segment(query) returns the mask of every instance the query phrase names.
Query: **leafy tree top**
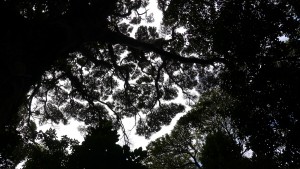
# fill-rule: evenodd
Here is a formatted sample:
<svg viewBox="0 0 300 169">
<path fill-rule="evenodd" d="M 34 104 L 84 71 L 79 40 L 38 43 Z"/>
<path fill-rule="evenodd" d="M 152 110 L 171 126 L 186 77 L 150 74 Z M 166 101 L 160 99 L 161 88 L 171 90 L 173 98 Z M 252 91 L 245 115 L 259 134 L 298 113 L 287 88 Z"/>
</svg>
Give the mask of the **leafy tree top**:
<svg viewBox="0 0 300 169">
<path fill-rule="evenodd" d="M 3 28 L 1 32 L 0 61 L 0 72 L 4 72 L 0 85 L 0 133 L 4 143 L 0 148 L 1 158 L 9 158 L 12 152 L 10 148 L 22 143 L 17 125 L 28 123 L 34 118 L 41 117 L 41 122 L 52 121 L 56 123 L 61 121 L 66 123 L 71 117 L 96 127 L 103 119 L 113 120 L 115 128 L 122 127 L 121 118 L 136 117 L 138 134 L 149 136 L 160 129 L 162 125 L 167 125 L 177 113 L 183 112 L 185 106 L 172 101 L 177 98 L 180 91 L 190 103 L 198 99 L 192 91 L 197 91 L 201 94 L 218 86 L 240 102 L 245 107 L 232 112 L 232 118 L 243 134 L 249 136 L 256 143 L 253 147 L 262 156 L 275 156 L 274 148 L 285 142 L 285 149 L 289 158 L 282 160 L 289 164 L 298 159 L 297 153 L 300 148 L 297 137 L 299 126 L 299 84 L 299 21 L 300 9 L 298 1 L 290 0 L 216 0 L 212 1 L 202 0 L 158 0 L 158 6 L 163 12 L 162 30 L 140 25 L 133 33 L 133 26 L 140 24 L 142 19 L 152 21 L 144 8 L 149 4 L 147 0 L 132 1 L 128 0 L 97 1 L 93 0 L 55 0 L 51 1 L 15 0 L 0 0 L 0 17 Z M 180 33 L 179 28 L 186 30 Z M 279 40 L 284 36 L 286 41 Z M 12 138 L 13 142 L 8 141 Z"/>
<path fill-rule="evenodd" d="M 23 169 L 51 169 L 55 168 L 60 169 L 80 169 L 84 168 L 88 169 L 97 168 L 108 168 L 115 169 L 113 168 L 136 169 L 147 169 L 142 163 L 142 160 L 146 157 L 147 153 L 140 148 L 133 151 L 126 145 L 122 146 L 115 144 L 118 140 L 117 131 L 113 129 L 109 122 L 105 122 L 95 128 L 90 127 L 84 141 L 79 145 L 78 141 L 71 139 L 64 135 L 60 140 L 57 138 L 55 130 L 50 129 L 43 133 L 40 131 L 38 135 L 38 139 L 42 144 L 34 143 L 27 146 L 27 157 Z"/>
</svg>

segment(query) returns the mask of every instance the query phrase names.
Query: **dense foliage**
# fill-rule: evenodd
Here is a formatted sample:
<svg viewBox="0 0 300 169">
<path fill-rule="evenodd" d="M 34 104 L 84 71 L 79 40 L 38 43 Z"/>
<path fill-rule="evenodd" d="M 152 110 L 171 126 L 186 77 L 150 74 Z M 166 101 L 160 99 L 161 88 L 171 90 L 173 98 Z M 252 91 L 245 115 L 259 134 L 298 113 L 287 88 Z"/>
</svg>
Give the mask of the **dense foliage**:
<svg viewBox="0 0 300 169">
<path fill-rule="evenodd" d="M 273 160 L 268 160 L 257 151 L 253 149 L 254 142 L 251 141 L 247 135 L 243 135 L 238 126 L 231 116 L 233 112 L 239 111 L 240 102 L 219 89 L 216 89 L 211 91 L 204 93 L 199 101 L 199 103 L 194 106 L 194 108 L 181 118 L 171 133 L 164 136 L 150 143 L 147 148 L 149 155 L 146 160 L 147 165 L 151 169 L 192 168 L 209 169 L 226 168 L 224 169 L 237 168 L 278 168 L 276 166 L 285 162 L 280 159 L 286 155 L 279 153 L 272 157 L 268 156 Z"/>
<path fill-rule="evenodd" d="M 188 44 L 182 52 L 203 54 L 203 56 L 208 58 L 217 56 L 226 60 L 220 65 L 215 65 L 221 71 L 215 71 L 216 87 L 221 89 L 222 95 L 218 96 L 216 101 L 214 97 L 205 101 L 201 100 L 199 104 L 204 106 L 198 114 L 193 116 L 186 122 L 201 118 L 196 124 L 198 130 L 203 130 L 206 126 L 201 117 L 212 112 L 217 113 L 224 111 L 229 119 L 234 133 L 238 136 L 238 140 L 243 140 L 245 146 L 253 151 L 252 167 L 257 168 L 298 168 L 300 156 L 299 134 L 299 85 L 300 81 L 299 56 L 299 2 L 295 1 L 184 1 L 177 1 L 159 1 L 160 7 L 164 12 L 164 23 L 170 27 L 174 26 L 187 28 L 185 35 Z M 219 159 L 215 156 L 212 156 L 214 143 L 207 143 L 201 150 L 201 155 L 197 159 L 203 164 L 203 168 L 219 168 L 215 165 L 224 164 L 223 167 L 228 166 L 223 163 L 215 164 L 209 158 Z M 224 91 L 234 101 L 231 105 L 228 101 L 222 103 Z M 175 150 L 163 151 L 153 143 L 154 147 L 149 148 L 161 152 L 179 153 Z M 206 141 L 212 140 L 214 131 L 209 131 Z M 170 137 L 178 140 L 176 133 L 178 129 L 176 127 Z M 187 156 L 181 165 L 191 162 L 191 156 Z M 219 154 L 223 160 L 229 157 L 229 153 Z M 224 162 L 237 161 L 239 160 L 232 158 Z M 217 146 L 222 146 L 226 139 L 222 140 Z M 196 135 L 196 140 L 202 138 Z M 210 147 L 211 153 L 205 147 Z M 156 144 L 161 144 L 158 139 Z M 206 98 L 206 94 L 200 97 Z M 193 131 L 189 127 L 187 131 Z M 175 14 L 174 10 L 180 12 Z M 169 140 L 168 145 L 173 142 Z M 215 117 L 210 114 L 210 118 Z"/>
<path fill-rule="evenodd" d="M 59 140 L 58 140 L 54 129 L 48 129 L 45 133 L 39 132 L 36 139 L 42 143 L 37 143 L 35 142 L 29 145 L 28 150 L 28 156 L 24 165 L 24 169 L 76 169 L 110 168 L 139 169 L 147 169 L 140 163 L 146 156 L 146 152 L 141 149 L 137 149 L 131 152 L 129 147 L 126 145 L 122 147 L 116 143 L 118 139 L 117 131 L 112 129 L 112 126 L 107 122 L 102 122 L 101 125 L 94 128 L 89 128 L 84 141 L 80 146 L 77 141 L 64 136 Z"/>
<path fill-rule="evenodd" d="M 150 156 L 146 159 L 149 169 L 157 169 L 186 168 L 186 169 L 193 168 L 209 169 L 220 168 L 250 168 L 250 159 L 244 155 L 249 152 L 249 143 L 246 138 L 244 138 L 238 135 L 238 131 L 230 116 L 230 112 L 235 111 L 235 106 L 239 104 L 237 100 L 235 100 L 225 93 L 218 90 L 214 90 L 203 94 L 198 104 L 195 105 L 194 108 L 181 118 L 171 133 L 164 136 L 150 143 L 147 148 Z"/>
<path fill-rule="evenodd" d="M 123 129 L 122 118 L 127 117 L 137 118 L 137 133 L 149 137 L 152 133 L 160 130 L 162 125 L 168 125 L 175 115 L 184 111 L 184 105 L 174 101 L 181 94 L 190 104 L 197 103 L 197 95 L 200 94 L 200 108 L 204 113 L 192 113 L 194 117 L 184 123 L 188 124 L 194 120 L 198 132 L 208 126 L 212 127 L 204 135 L 184 132 L 192 135 L 194 140 L 200 139 L 204 142 L 201 159 L 194 149 L 194 164 L 199 167 L 198 159 L 206 168 L 216 168 L 209 158 L 218 158 L 207 150 L 221 149 L 222 154 L 229 154 L 223 145 L 229 145 L 233 150 L 229 160 L 219 159 L 220 163 L 230 167 L 232 164 L 224 164 L 232 160 L 248 166 L 248 160 L 241 156 L 241 152 L 245 146 L 254 152 L 252 159 L 257 167 L 265 168 L 300 168 L 300 141 L 298 136 L 300 127 L 300 89 L 299 45 L 300 33 L 300 2 L 296 0 L 156 0 L 163 15 L 161 30 L 143 24 L 154 20 L 147 11 L 148 0 L 107 0 L 103 1 L 91 0 L 0 0 L 0 18 L 2 27 L 0 53 L 0 71 L 4 72 L 1 78 L 0 89 L 0 167 L 13 166 L 30 155 L 19 152 L 35 141 L 36 118 L 40 118 L 40 122 L 68 123 L 69 118 L 85 122 L 85 124 L 95 128 L 104 120 L 112 121 L 114 129 Z M 230 124 L 230 135 L 219 128 L 220 123 L 202 125 L 202 116 L 212 122 L 216 114 Z M 62 148 L 56 158 L 68 156 L 63 149 L 74 142 L 64 137 L 61 141 L 54 141 Z M 41 139 L 50 138 L 55 140 L 53 132 L 49 131 Z M 78 148 L 74 151 L 80 154 L 77 158 L 86 153 L 85 148 Z M 191 156 L 186 155 L 175 162 L 187 161 Z M 48 156 L 52 151 L 49 146 L 44 155 Z M 243 141 L 242 146 L 234 144 L 236 140 Z M 182 140 L 179 144 L 183 146 L 189 140 Z M 213 141 L 225 140 L 217 146 Z M 38 154 L 43 148 L 34 147 Z M 90 144 L 87 139 L 82 146 Z M 178 128 L 173 131 L 182 133 Z"/>
</svg>

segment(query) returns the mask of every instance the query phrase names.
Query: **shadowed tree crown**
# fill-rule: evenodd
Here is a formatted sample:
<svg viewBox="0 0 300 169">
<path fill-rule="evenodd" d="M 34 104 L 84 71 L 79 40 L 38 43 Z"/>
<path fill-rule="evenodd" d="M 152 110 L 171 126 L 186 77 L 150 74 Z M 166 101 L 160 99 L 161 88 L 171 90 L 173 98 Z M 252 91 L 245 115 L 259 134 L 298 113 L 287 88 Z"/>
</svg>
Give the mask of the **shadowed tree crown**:
<svg viewBox="0 0 300 169">
<path fill-rule="evenodd" d="M 261 157 L 277 157 L 280 146 L 284 144 L 281 151 L 287 154 L 280 167 L 284 167 L 288 164 L 299 166 L 299 119 L 300 82 L 299 75 L 299 24 L 300 6 L 298 1 L 292 0 L 157 0 L 158 8 L 162 11 L 163 19 L 160 29 L 144 24 L 154 20 L 147 10 L 148 0 L 99 0 L 0 0 L 0 16 L 1 28 L 0 37 L 0 72 L 2 72 L 0 87 L 0 138 L 4 138 L 0 146 L 0 157 L 5 165 L 17 163 L 21 158 L 15 157 L 16 147 L 24 145 L 29 137 L 23 131 L 33 131 L 33 122 L 35 118 L 40 118 L 41 124 L 50 121 L 56 123 L 62 122 L 66 124 L 70 118 L 81 121 L 90 126 L 97 126 L 101 120 L 108 119 L 112 121 L 114 127 L 124 129 L 121 119 L 133 116 L 136 120 L 137 133 L 149 137 L 155 132 L 159 131 L 163 125 L 168 125 L 176 114 L 184 111 L 183 103 L 176 100 L 180 95 L 191 105 L 197 102 L 199 96 L 218 87 L 239 102 L 239 111 L 231 111 L 230 116 L 238 127 L 241 134 L 248 137 L 253 144 L 252 148 Z"/>
</svg>

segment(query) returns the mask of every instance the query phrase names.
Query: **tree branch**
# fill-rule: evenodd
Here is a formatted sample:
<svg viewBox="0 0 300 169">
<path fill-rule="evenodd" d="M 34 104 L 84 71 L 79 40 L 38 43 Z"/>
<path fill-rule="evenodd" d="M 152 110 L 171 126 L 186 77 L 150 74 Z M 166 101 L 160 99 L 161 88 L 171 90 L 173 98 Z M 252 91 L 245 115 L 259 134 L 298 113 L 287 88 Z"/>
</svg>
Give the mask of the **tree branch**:
<svg viewBox="0 0 300 169">
<path fill-rule="evenodd" d="M 121 33 L 109 31 L 108 33 L 107 31 L 107 40 L 112 43 L 115 44 L 119 44 L 128 46 L 137 49 L 150 52 L 155 52 L 165 58 L 163 59 L 169 60 L 178 61 L 182 63 L 193 63 L 200 64 L 205 66 L 208 65 L 212 65 L 215 63 L 222 63 L 226 64 L 227 62 L 224 58 L 220 58 L 202 59 L 194 57 L 184 57 L 177 54 L 166 51 L 161 48 L 156 47 L 155 45 L 136 40 L 136 39 L 127 36 Z"/>
</svg>

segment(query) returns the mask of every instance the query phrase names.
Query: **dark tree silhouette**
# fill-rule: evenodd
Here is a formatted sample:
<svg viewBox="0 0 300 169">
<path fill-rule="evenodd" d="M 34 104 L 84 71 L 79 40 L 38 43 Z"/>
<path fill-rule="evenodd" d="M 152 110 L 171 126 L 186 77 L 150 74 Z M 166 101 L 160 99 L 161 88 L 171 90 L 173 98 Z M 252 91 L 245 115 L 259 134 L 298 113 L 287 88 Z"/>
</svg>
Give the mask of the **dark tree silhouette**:
<svg viewBox="0 0 300 169">
<path fill-rule="evenodd" d="M 203 94 L 199 102 L 192 110 L 182 117 L 180 119 L 170 134 L 168 134 L 150 143 L 147 148 L 149 157 L 148 155 L 146 162 L 150 169 L 157 169 L 161 168 L 165 169 L 178 168 L 190 169 L 195 168 L 203 169 L 226 168 L 250 168 L 250 164 L 251 159 L 244 156 L 247 151 L 246 147 L 248 144 L 246 139 L 239 136 L 234 124 L 230 117 L 230 111 L 234 111 L 234 106 L 239 103 L 227 94 L 217 89 Z"/>
<path fill-rule="evenodd" d="M 183 27 L 187 29 L 185 36 L 188 43 L 183 50 L 190 54 L 196 53 L 204 58 L 209 58 L 217 56 L 227 61 L 221 64 L 218 76 L 219 86 L 233 97 L 241 102 L 238 106 L 236 111 L 231 111 L 231 116 L 238 127 L 242 135 L 249 137 L 251 148 L 257 153 L 258 159 L 261 159 L 261 164 L 274 161 L 278 162 L 273 168 L 277 167 L 282 168 L 295 168 L 299 167 L 299 139 L 295 136 L 299 135 L 299 85 L 300 81 L 299 77 L 300 73 L 299 64 L 299 22 L 300 6 L 298 1 L 267 1 L 269 0 L 259 1 L 252 0 L 242 1 L 237 0 L 225 1 L 180 1 L 167 1 L 159 1 L 160 7 L 164 12 L 164 22 L 167 27 Z M 280 39 L 284 37 L 285 41 Z"/>
<path fill-rule="evenodd" d="M 34 117 L 40 117 L 42 122 L 51 121 L 55 123 L 66 123 L 70 117 L 82 121 L 91 126 L 97 126 L 102 119 L 111 119 L 117 128 L 122 126 L 121 119 L 125 117 L 137 117 L 137 133 L 148 137 L 154 132 L 160 130 L 162 125 L 168 124 L 176 114 L 185 110 L 183 105 L 171 101 L 178 97 L 179 90 L 191 104 L 197 99 L 193 91 L 204 93 L 215 87 L 220 88 L 240 103 L 236 107 L 237 111 L 232 111 L 229 116 L 235 123 L 241 135 L 249 138 L 251 147 L 256 152 L 257 158 L 267 161 L 278 160 L 277 167 L 284 168 L 292 167 L 297 168 L 300 164 L 300 142 L 298 138 L 300 125 L 299 118 L 300 82 L 299 77 L 299 28 L 300 2 L 291 0 L 158 0 L 158 6 L 163 13 L 162 28 L 159 35 L 157 28 L 139 25 L 143 21 L 152 21 L 151 17 L 144 8 L 148 5 L 148 0 L 107 0 L 103 1 L 89 0 L 0 0 L 1 35 L 0 56 L 0 70 L 2 74 L 0 86 L 0 157 L 2 165 L 17 164 L 21 159 L 15 155 L 16 147 L 23 147 L 28 140 L 24 139 L 25 131 L 33 126 L 31 122 Z M 133 24 L 139 26 L 134 32 Z M 179 28 L 186 30 L 180 33 Z M 280 38 L 286 38 L 285 42 Z"/>
<path fill-rule="evenodd" d="M 65 169 L 68 161 L 69 152 L 68 154 L 68 148 L 72 148 L 74 146 L 79 144 L 78 141 L 77 141 L 70 139 L 66 136 L 63 136 L 59 141 L 56 135 L 56 131 L 55 130 L 50 128 L 50 129 L 45 132 L 41 131 L 37 133 L 37 140 L 41 142 L 41 143 L 34 142 L 28 145 L 26 154 L 27 158 L 24 164 L 23 168 L 26 169 L 39 169 L 37 168 L 46 169 L 56 168 L 59 169 Z"/>
<path fill-rule="evenodd" d="M 81 145 L 76 141 L 65 136 L 63 136 L 61 140 L 58 140 L 54 129 L 50 129 L 44 133 L 40 132 L 38 137 L 42 144 L 34 143 L 30 145 L 27 159 L 24 165 L 24 169 L 54 169 L 52 168 L 61 169 L 80 169 L 84 168 L 88 169 L 101 168 L 113 169 L 117 168 L 132 169 L 146 169 L 141 162 L 146 156 L 146 152 L 140 148 L 133 151 L 126 145 L 122 147 L 116 143 L 118 139 L 117 131 L 113 129 L 110 123 L 106 122 L 102 122 L 101 126 L 94 128 L 90 128 L 86 137 Z"/>
<path fill-rule="evenodd" d="M 79 0 L 63 1 L 58 1 L 3 0 L 0 4 L 0 17 L 3 28 L 1 32 L 1 66 L 2 78 L 0 86 L 0 132 L 3 143 L 1 147 L 1 159 L 9 158 L 10 154 L 16 145 L 21 144 L 20 135 L 16 129 L 20 121 L 25 119 L 29 122 L 33 116 L 42 115 L 45 121 L 50 120 L 58 123 L 61 119 L 66 123 L 66 116 L 71 116 L 84 121 L 88 124 L 97 123 L 100 119 L 108 116 L 107 111 L 102 111 L 105 107 L 114 111 L 117 123 L 124 115 L 129 116 L 137 115 L 137 108 L 133 109 L 136 99 L 132 98 L 138 88 L 128 83 L 133 79 L 133 63 L 139 60 L 139 56 L 134 56 L 133 61 L 121 62 L 120 54 L 129 46 L 135 49 L 141 49 L 148 52 L 153 51 L 164 54 L 172 60 L 173 55 L 180 59 L 182 57 L 167 52 L 150 43 L 146 43 L 128 36 L 130 28 L 128 24 L 121 24 L 123 19 L 131 19 L 133 24 L 135 20 L 141 20 L 141 15 L 136 9 L 147 6 L 147 0 L 130 1 L 126 0 L 88 1 Z M 154 72 L 148 75 L 156 80 L 155 88 L 159 90 L 158 82 L 160 75 L 155 74 L 158 63 L 151 65 L 146 64 L 142 67 L 147 68 L 151 67 Z M 44 105 L 41 110 L 32 110 L 32 101 L 34 97 Z M 121 100 L 115 107 L 107 101 L 107 97 L 112 94 L 113 90 L 115 94 L 115 100 Z M 125 81 L 124 90 L 114 90 L 117 86 L 116 78 Z M 147 109 L 153 109 L 155 104 L 163 96 L 159 95 L 149 103 Z M 59 85 L 61 81 L 71 84 L 71 88 L 67 89 L 68 85 L 63 87 Z M 87 106 L 75 101 L 75 98 L 87 101 Z M 159 124 L 170 121 L 171 117 L 167 116 L 168 120 L 162 120 Z M 83 66 L 85 71 L 91 70 L 90 74 L 83 74 Z M 145 63 L 150 60 L 148 56 L 143 58 Z M 182 106 L 173 105 L 180 111 Z M 49 94 L 57 98 L 48 99 Z M 134 11 L 137 17 L 130 16 Z M 156 29 L 151 28 L 152 36 Z M 61 107 L 64 103 L 64 109 L 62 114 Z M 170 107 L 164 106 L 163 110 Z M 115 44 L 123 44 L 123 47 Z M 100 110 L 105 113 L 100 114 Z M 147 107 L 142 105 L 138 107 Z"/>
<path fill-rule="evenodd" d="M 202 163 L 203 167 L 203 169 L 221 169 L 219 168 L 228 169 L 248 168 L 250 169 L 250 160 L 242 156 L 241 155 L 242 149 L 243 148 L 236 144 L 235 140 L 229 136 L 221 132 L 218 132 L 214 133 L 210 133 L 206 138 L 205 144 L 204 144 L 201 157 L 200 159 Z"/>
</svg>

